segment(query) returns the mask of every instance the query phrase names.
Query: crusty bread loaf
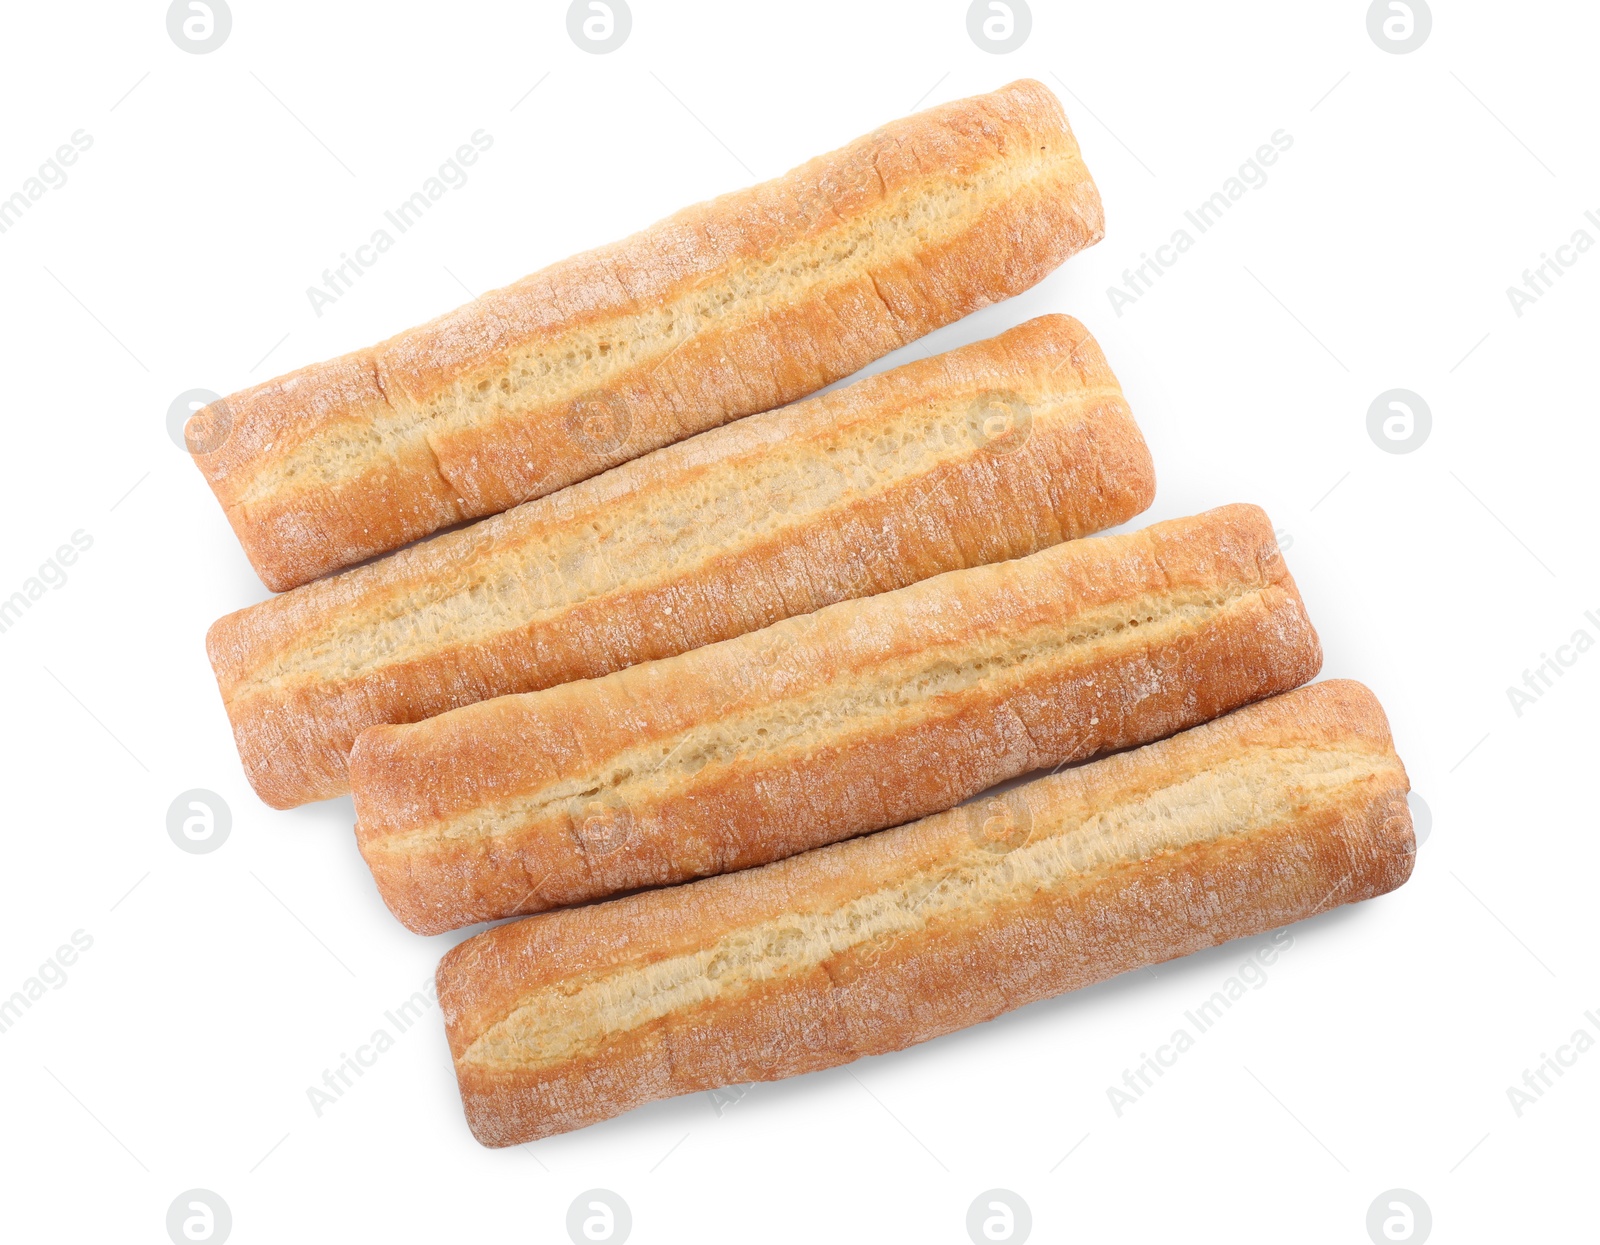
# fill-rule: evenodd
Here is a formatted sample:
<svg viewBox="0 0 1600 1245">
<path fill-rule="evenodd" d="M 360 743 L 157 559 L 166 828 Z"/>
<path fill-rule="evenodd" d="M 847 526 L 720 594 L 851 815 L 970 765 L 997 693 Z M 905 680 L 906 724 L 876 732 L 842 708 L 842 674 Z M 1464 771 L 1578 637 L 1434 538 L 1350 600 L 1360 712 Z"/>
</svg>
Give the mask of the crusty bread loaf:
<svg viewBox="0 0 1600 1245">
<path fill-rule="evenodd" d="M 495 513 L 727 420 L 793 401 L 944 324 L 1034 285 L 1071 255 L 1104 236 L 1101 203 L 1060 105 L 1043 84 L 1021 80 L 991 94 L 949 103 L 898 121 L 769 182 L 692 207 L 618 243 L 566 260 L 385 343 L 306 368 L 215 402 L 191 419 L 187 441 L 253 565 L 269 588 L 283 590 L 467 519 Z"/>
<path fill-rule="evenodd" d="M 1264 513 L 1254 506 L 1231 506 L 1124 535 L 1069 542 L 1015 561 L 956 571 L 890 593 L 842 603 L 713 645 L 590 680 L 482 702 L 412 725 L 374 727 L 359 736 L 350 760 L 359 843 L 386 903 L 411 930 L 429 934 L 639 888 L 741 869 L 942 810 L 1011 777 L 1158 739 L 1313 678 L 1322 660 L 1319 645 Z"/>
<path fill-rule="evenodd" d="M 1076 320 L 1056 315 L 1031 321 L 1001 336 L 874 376 L 837 391 L 705 433 L 478 524 L 231 614 L 211 627 L 208 648 L 247 774 L 264 801 L 282 808 L 347 790 L 346 758 L 358 732 L 375 724 L 415 721 L 477 700 L 588 678 L 727 638 L 839 601 L 893 589 L 953 569 L 1011 558 L 1126 521 L 1150 504 L 1154 486 L 1150 456 L 1099 348 Z"/>
<path fill-rule="evenodd" d="M 445 956 L 438 971 L 439 996 L 469 1125 L 485 1145 L 516 1144 L 593 1123 L 657 1098 L 801 1073 L 897 1049 L 985 1020 L 1032 1001 L 1389 891 L 1409 877 L 1416 849 L 1406 802 L 1407 780 L 1377 700 L 1359 684 L 1339 680 L 1293 691 L 1173 737 L 910 824 L 742 872 L 503 924 L 462 943 Z"/>
</svg>

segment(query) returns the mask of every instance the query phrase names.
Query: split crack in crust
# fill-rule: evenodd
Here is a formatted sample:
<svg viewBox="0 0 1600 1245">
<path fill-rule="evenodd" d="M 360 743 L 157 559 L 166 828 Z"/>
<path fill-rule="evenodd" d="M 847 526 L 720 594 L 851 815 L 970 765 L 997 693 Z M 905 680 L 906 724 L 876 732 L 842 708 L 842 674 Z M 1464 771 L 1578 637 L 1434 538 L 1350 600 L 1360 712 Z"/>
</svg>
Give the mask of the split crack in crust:
<svg viewBox="0 0 1600 1245">
<path fill-rule="evenodd" d="M 408 543 L 450 524 L 507 509 L 696 432 L 805 396 L 926 333 L 1030 287 L 1077 251 L 1103 238 L 1103 207 L 1058 100 L 1040 83 L 1027 80 L 901 119 L 773 180 L 683 210 L 622 241 L 571 257 L 380 344 L 309 366 L 234 394 L 195 415 L 193 444 L 215 425 L 231 430 L 215 449 L 194 456 L 263 582 L 279 591 Z M 623 435 L 592 440 L 582 434 L 586 408 L 619 412 Z"/>
<path fill-rule="evenodd" d="M 908 1047 L 1043 999 L 1387 893 L 1406 882 L 1416 862 L 1405 775 L 1378 701 L 1360 684 L 1338 679 L 1278 695 L 1163 740 L 986 797 L 982 802 L 748 870 L 501 924 L 452 948 L 439 963 L 439 1000 L 468 1123 L 482 1144 L 510 1145 L 589 1125 L 654 1100 L 737 1083 L 774 1080 Z M 587 1027 L 600 1014 L 610 1030 Z"/>
<path fill-rule="evenodd" d="M 681 577 L 723 554 L 731 544 L 750 544 L 935 474 L 942 467 L 974 456 L 968 407 L 987 386 L 976 385 L 942 401 L 930 398 L 886 419 L 870 409 L 848 425 L 787 446 L 755 445 L 746 453 L 700 466 L 674 479 L 676 513 L 663 508 L 648 516 L 595 506 L 580 541 L 558 515 L 523 518 L 515 511 L 439 540 L 487 550 L 481 557 L 461 557 L 457 569 L 337 615 L 309 647 L 291 632 L 278 651 L 258 661 L 229 687 L 230 698 L 241 702 L 256 692 L 277 692 L 297 683 L 351 679 L 435 650 L 441 639 L 463 645 L 485 642 L 622 587 L 641 588 Z M 1028 396 L 1036 425 L 1061 424 L 1063 432 L 1096 421 L 1104 410 L 1127 410 L 1115 383 Z"/>
<path fill-rule="evenodd" d="M 911 871 L 895 883 L 810 912 L 802 908 L 732 932 L 698 951 L 638 961 L 563 980 L 519 998 L 504 1016 L 483 1028 L 456 1061 L 490 1070 L 534 1069 L 589 1055 L 606 1042 L 664 1016 L 752 990 L 774 977 L 802 972 L 857 946 L 926 930 L 943 922 L 981 922 L 987 913 L 1046 890 L 1068 892 L 1143 861 L 1197 844 L 1250 834 L 1333 805 L 1372 778 L 1399 769 L 1398 760 L 1367 748 L 1344 745 L 1329 747 L 1252 747 L 1242 754 L 1099 811 L 1070 806 L 1043 820 L 1035 812 L 1028 842 L 998 857 L 976 842 L 951 851 L 938 872 Z M 938 815 L 941 822 L 960 817 L 959 811 Z"/>
<path fill-rule="evenodd" d="M 982 686 L 1000 699 L 1018 685 L 1136 648 L 1160 645 L 1269 596 L 1287 596 L 1279 584 L 1234 582 L 1209 591 L 1155 593 L 1082 613 L 1063 623 L 1044 623 L 1024 634 L 986 636 L 991 651 L 963 657 L 973 643 L 953 641 L 827 683 L 799 699 L 785 699 L 771 688 L 759 688 L 729 704 L 721 715 L 608 758 L 604 770 L 571 777 L 409 831 L 371 839 L 362 845 L 366 851 L 407 854 L 453 840 L 487 838 L 514 833 L 542 817 L 560 813 L 576 822 L 587 802 L 600 795 L 626 808 L 635 797 L 642 808 L 669 798 L 704 768 L 736 762 L 781 764 L 782 753 L 848 745 L 853 735 L 878 735 L 891 726 L 902 730 L 923 714 L 938 711 L 938 701 Z M 744 709 L 738 702 L 765 701 Z"/>
<path fill-rule="evenodd" d="M 373 361 L 374 377 L 390 413 L 384 417 L 337 421 L 257 469 L 236 500 L 245 507 L 301 490 L 322 488 L 357 476 L 433 436 L 474 428 L 493 436 L 518 425 L 529 409 L 555 405 L 600 388 L 615 377 L 660 360 L 699 335 L 711 320 L 725 330 L 737 322 L 761 319 L 780 301 L 818 297 L 821 288 L 867 277 L 887 315 L 895 317 L 892 301 L 883 297 L 871 265 L 880 253 L 898 259 L 911 239 L 924 246 L 943 242 L 969 228 L 990 205 L 1080 163 L 1076 151 L 1058 150 L 1025 165 L 1006 163 L 1003 158 L 971 178 L 928 177 L 906 187 L 897 197 L 845 222 L 843 231 L 783 249 L 767 261 L 703 275 L 698 286 L 668 304 L 609 322 L 602 331 L 586 328 L 512 351 L 504 362 L 460 378 L 429 402 L 390 397 L 380 361 Z M 441 463 L 440 476 L 454 486 L 449 468 Z"/>
</svg>

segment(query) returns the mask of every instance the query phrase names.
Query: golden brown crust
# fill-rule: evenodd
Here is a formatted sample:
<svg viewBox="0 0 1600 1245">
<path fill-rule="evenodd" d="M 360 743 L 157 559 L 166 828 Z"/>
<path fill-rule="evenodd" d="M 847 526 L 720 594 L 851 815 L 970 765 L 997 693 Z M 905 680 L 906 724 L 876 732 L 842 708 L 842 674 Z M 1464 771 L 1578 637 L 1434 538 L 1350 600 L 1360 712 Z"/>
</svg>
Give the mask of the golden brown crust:
<svg viewBox="0 0 1600 1245">
<path fill-rule="evenodd" d="M 529 691 L 686 651 L 840 601 L 894 589 L 949 570 L 1013 558 L 1124 522 L 1148 506 L 1155 486 L 1149 454 L 1101 352 L 1081 323 L 1050 315 L 973 345 L 877 375 L 831 393 L 701 434 L 489 520 L 229 615 L 213 625 L 206 642 L 248 777 L 266 803 L 283 808 L 347 790 L 346 757 L 359 731 L 373 725 L 415 721 L 489 697 Z"/>
<path fill-rule="evenodd" d="M 995 801 L 1026 834 L 985 839 L 970 806 L 755 869 L 502 925 L 460 944 L 442 959 L 438 993 L 469 1123 L 485 1145 L 513 1144 L 589 1124 L 656 1098 L 802 1072 L 904 1047 L 1062 991 L 1390 891 L 1409 877 L 1416 849 L 1405 799 L 1408 784 L 1376 699 L 1360 684 L 1338 681 L 1295 690 L 1164 741 L 1018 787 Z"/>
<path fill-rule="evenodd" d="M 270 588 L 286 589 L 468 518 L 494 513 L 730 419 L 790 402 L 975 309 L 1021 292 L 1104 233 L 1100 200 L 1057 99 L 1041 84 L 1026 80 L 897 121 L 772 181 L 687 209 L 619 243 L 571 258 L 388 341 L 231 395 L 195 415 L 188 443 L 254 566 Z"/>
<path fill-rule="evenodd" d="M 732 871 L 939 811 L 1006 779 L 1157 739 L 1314 678 L 1321 661 L 1319 644 L 1262 510 L 1242 504 L 1156 525 L 1131 535 L 1070 542 L 1019 560 L 956 571 L 883 595 L 846 602 L 706 648 L 534 693 L 489 700 L 412 725 L 375 727 L 359 736 L 350 761 L 359 843 L 387 904 L 410 929 L 429 934 L 644 887 Z"/>
</svg>

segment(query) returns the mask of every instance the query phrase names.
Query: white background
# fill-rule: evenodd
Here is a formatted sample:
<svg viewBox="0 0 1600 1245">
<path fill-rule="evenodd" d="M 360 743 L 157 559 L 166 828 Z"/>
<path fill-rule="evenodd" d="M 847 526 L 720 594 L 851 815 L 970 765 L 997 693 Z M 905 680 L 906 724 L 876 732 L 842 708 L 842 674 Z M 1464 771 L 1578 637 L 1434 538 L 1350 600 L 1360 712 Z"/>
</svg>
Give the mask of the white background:
<svg viewBox="0 0 1600 1245">
<path fill-rule="evenodd" d="M 597 1186 L 628 1201 L 635 1241 L 965 1241 L 968 1204 L 994 1186 L 1027 1200 L 1035 1240 L 1366 1241 L 1366 1208 L 1384 1189 L 1413 1189 L 1432 1207 L 1437 1241 L 1592 1239 L 1600 1053 L 1587 1054 L 1518 1118 L 1505 1091 L 1600 1009 L 1594 922 L 1597 651 L 1518 717 L 1505 691 L 1597 612 L 1594 349 L 1600 252 L 1591 252 L 1519 319 L 1505 291 L 1598 210 L 1594 5 L 1435 3 L 1433 34 L 1418 52 L 1392 56 L 1368 38 L 1365 3 L 1036 3 L 1031 39 L 1004 57 L 973 45 L 959 0 L 635 3 L 633 33 L 619 52 L 590 56 L 568 40 L 562 3 L 330 4 L 234 0 L 231 38 L 208 56 L 180 52 L 148 3 L 7 6 L 0 92 L 0 194 L 9 194 L 79 128 L 94 144 L 0 241 L 0 328 L 7 399 L 0 597 L 18 589 L 79 528 L 94 545 L 0 640 L 8 823 L 0 925 L 0 998 L 19 987 L 78 929 L 94 944 L 0 1041 L 0 1235 L 17 1240 L 164 1242 L 166 1208 L 183 1189 L 213 1189 L 232 1207 L 234 1241 L 564 1241 L 568 1203 Z M 420 940 L 386 914 L 353 845 L 348 798 L 283 814 L 260 805 L 243 779 L 201 643 L 209 622 L 264 595 L 198 473 L 166 435 L 167 405 L 191 387 L 226 392 L 389 335 L 569 253 L 618 238 L 687 203 L 774 175 L 917 107 L 988 90 L 1023 75 L 1042 78 L 1063 100 L 1106 203 L 1108 238 L 1027 294 L 933 335 L 880 366 L 985 337 L 1046 310 L 1077 314 L 1101 340 L 1153 448 L 1161 487 L 1145 522 L 1244 499 L 1268 508 L 1327 649 L 1326 675 L 1359 677 L 1376 690 L 1435 826 L 1406 888 L 1303 924 L 1267 979 L 1119 1119 L 1105 1093 L 1247 957 L 1241 945 L 1105 984 L 910 1051 L 751 1091 L 722 1110 L 701 1094 L 508 1152 L 480 1149 L 465 1128 L 436 1011 L 318 1119 L 305 1092 L 426 979 L 454 936 Z M 480 127 L 495 140 L 472 174 L 319 319 L 304 292 Z M 1294 145 L 1254 190 L 1120 317 L 1105 292 L 1280 128 Z M 232 835 L 214 855 L 185 855 L 166 835 L 167 805 L 187 788 L 211 788 L 232 806 Z M 1435 423 L 1421 450 L 1392 456 L 1367 437 L 1368 404 L 1394 386 L 1424 395 Z"/>
</svg>

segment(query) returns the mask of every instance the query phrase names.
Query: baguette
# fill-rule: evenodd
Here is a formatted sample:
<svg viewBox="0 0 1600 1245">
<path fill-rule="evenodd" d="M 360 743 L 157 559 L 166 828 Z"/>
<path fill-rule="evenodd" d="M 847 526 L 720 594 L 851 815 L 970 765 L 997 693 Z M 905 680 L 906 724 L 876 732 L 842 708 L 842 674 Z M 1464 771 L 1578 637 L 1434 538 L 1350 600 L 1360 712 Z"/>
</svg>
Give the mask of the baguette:
<svg viewBox="0 0 1600 1245">
<path fill-rule="evenodd" d="M 415 721 L 480 700 L 595 676 L 741 634 L 838 601 L 897 588 L 948 570 L 1007 559 L 1124 522 L 1148 506 L 1155 488 L 1149 453 L 1097 344 L 1076 320 L 1043 316 L 993 339 L 877 375 L 837 391 L 705 433 L 478 524 L 231 614 L 212 626 L 206 642 L 246 772 L 265 802 L 283 808 L 347 791 L 346 758 L 358 732 L 373 725 Z"/>
<path fill-rule="evenodd" d="M 1041 83 L 1021 80 L 990 94 L 946 104 L 897 121 L 777 179 L 688 209 L 618 243 L 565 260 L 385 343 L 312 366 L 232 395 L 196 413 L 185 432 L 191 451 L 263 582 L 278 591 L 405 544 L 449 525 L 504 510 L 691 434 L 804 396 L 940 326 L 1028 288 L 1104 233 L 1101 202 L 1059 103 Z"/>
<path fill-rule="evenodd" d="M 1322 660 L 1319 643 L 1261 509 L 1232 506 L 1125 535 L 1069 542 L 1019 560 L 952 572 L 884 595 L 845 602 L 728 641 L 586 681 L 478 703 L 413 725 L 374 727 L 358 737 L 350 762 L 359 844 L 387 905 L 409 929 L 426 934 L 763 863 L 942 810 L 1009 778 L 1157 739 L 1314 678 Z"/>
<path fill-rule="evenodd" d="M 443 958 L 437 974 L 440 1001 L 469 1126 L 483 1144 L 501 1147 L 584 1126 L 659 1098 L 807 1072 L 898 1049 L 986 1020 L 1024 1004 L 1390 891 L 1409 877 L 1416 851 L 1405 795 L 1409 786 L 1378 703 L 1361 684 L 1336 680 L 1293 691 L 1173 737 L 924 820 L 747 871 L 501 925 L 461 943 Z"/>
</svg>

